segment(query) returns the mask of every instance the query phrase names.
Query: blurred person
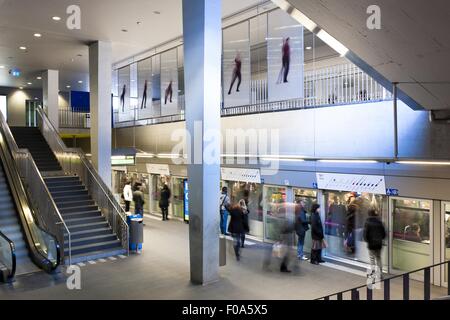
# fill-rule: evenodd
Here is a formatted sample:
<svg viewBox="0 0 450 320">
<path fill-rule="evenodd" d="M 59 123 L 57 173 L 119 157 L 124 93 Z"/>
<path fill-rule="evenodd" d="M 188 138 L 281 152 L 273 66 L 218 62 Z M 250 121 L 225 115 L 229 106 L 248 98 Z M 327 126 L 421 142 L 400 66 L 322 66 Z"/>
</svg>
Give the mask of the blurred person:
<svg viewBox="0 0 450 320">
<path fill-rule="evenodd" d="M 322 222 L 320 216 L 320 205 L 316 203 L 312 205 L 311 214 L 311 233 L 312 243 L 311 254 L 311 258 L 310 262 L 317 265 L 317 264 L 325 262 L 322 258 L 321 253 L 322 255 L 322 249 L 324 246 L 324 236 Z"/>
<path fill-rule="evenodd" d="M 353 254 L 355 251 L 355 236 L 354 232 L 355 228 L 355 223 L 356 215 L 358 208 L 354 203 L 352 203 L 348 205 L 346 217 L 346 223 L 344 237 L 344 246 L 348 252 Z"/>
<path fill-rule="evenodd" d="M 405 236 L 405 240 L 416 242 L 422 242 L 422 238 L 420 234 L 421 230 L 420 226 L 418 223 L 414 223 L 410 226 L 408 226 L 404 229 L 406 229 Z"/>
<path fill-rule="evenodd" d="M 370 209 L 368 212 L 369 217 L 367 219 L 365 223 L 363 237 L 367 243 L 369 252 L 371 267 L 371 272 L 368 276 L 370 277 L 378 274 L 381 278 L 382 272 L 382 268 L 381 253 L 383 241 L 386 236 L 386 231 L 384 226 L 377 214 L 376 210 Z"/>
<path fill-rule="evenodd" d="M 164 221 L 169 220 L 168 215 L 168 208 L 170 203 L 171 191 L 167 184 L 163 184 L 165 185 L 163 186 L 160 194 L 159 206 L 161 210 L 162 214 L 162 220 Z"/>
<path fill-rule="evenodd" d="M 219 209 L 220 213 L 220 226 L 221 232 L 223 235 L 227 235 L 227 228 L 228 218 L 230 203 L 230 199 L 228 195 L 228 189 L 225 185 L 222 189 L 222 192 L 219 199 L 220 205 Z"/>
<path fill-rule="evenodd" d="M 244 190 L 244 198 L 239 201 L 239 204 L 243 212 L 243 223 L 244 231 L 241 235 L 241 247 L 244 248 L 245 239 L 246 237 L 246 233 L 249 233 L 250 230 L 249 225 L 249 213 L 250 213 L 248 205 L 248 196 L 246 197 L 245 193 L 246 191 L 248 195 L 248 190 Z"/>
<path fill-rule="evenodd" d="M 308 259 L 304 256 L 304 252 L 303 250 L 306 233 L 309 229 L 309 223 L 308 223 L 306 214 L 305 205 L 304 201 L 300 201 L 297 205 L 296 207 L 295 218 L 295 231 L 298 237 L 297 255 L 298 259 L 302 260 L 306 260 Z"/>
<path fill-rule="evenodd" d="M 142 188 L 140 184 L 136 184 L 136 189 L 133 193 L 133 198 L 135 209 L 135 214 L 137 215 L 141 215 L 143 218 L 144 200 L 144 195 L 142 191 L 141 190 Z"/>
<path fill-rule="evenodd" d="M 228 228 L 228 232 L 232 234 L 233 240 L 233 245 L 237 261 L 241 260 L 240 259 L 241 241 L 241 235 L 245 232 L 243 218 L 244 213 L 242 208 L 240 204 L 234 204 L 230 206 L 229 212 L 231 219 L 230 217 L 230 222 Z"/>
<path fill-rule="evenodd" d="M 288 269 L 290 259 L 291 251 L 293 244 L 293 240 L 294 238 L 293 233 L 295 229 L 295 218 L 287 212 L 284 218 L 283 225 L 281 229 L 281 233 L 280 236 L 281 242 L 283 249 L 283 253 L 282 260 L 280 266 L 280 272 L 284 272 L 289 273 L 292 271 Z"/>
<path fill-rule="evenodd" d="M 133 199 L 133 192 L 131 186 L 131 181 L 129 180 L 127 180 L 123 189 L 123 197 L 125 204 L 125 212 L 129 212 L 130 210 L 130 204 Z"/>
</svg>

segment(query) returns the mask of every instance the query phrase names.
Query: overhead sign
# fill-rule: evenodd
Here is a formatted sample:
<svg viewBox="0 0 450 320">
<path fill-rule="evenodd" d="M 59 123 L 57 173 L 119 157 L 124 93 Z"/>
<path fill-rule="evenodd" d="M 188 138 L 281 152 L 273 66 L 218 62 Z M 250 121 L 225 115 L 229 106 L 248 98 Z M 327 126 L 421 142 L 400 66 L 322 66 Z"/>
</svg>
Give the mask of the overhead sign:
<svg viewBox="0 0 450 320">
<path fill-rule="evenodd" d="M 359 192 L 366 192 L 378 194 L 386 194 L 385 180 L 384 176 L 370 175 L 347 174 L 327 173 L 316 173 L 317 185 L 319 189 L 330 190 L 346 191 Z"/>
<path fill-rule="evenodd" d="M 221 168 L 221 176 L 222 180 L 231 181 L 235 181 L 253 183 L 261 183 L 260 170 L 258 169 L 252 169 L 232 168 Z"/>
<path fill-rule="evenodd" d="M 133 156 L 112 156 L 111 159 L 111 165 L 114 166 L 133 165 L 135 164 L 135 157 Z"/>
<path fill-rule="evenodd" d="M 170 171 L 169 166 L 168 164 L 146 164 L 147 172 L 152 174 L 165 175 L 167 176 L 170 175 Z"/>
</svg>

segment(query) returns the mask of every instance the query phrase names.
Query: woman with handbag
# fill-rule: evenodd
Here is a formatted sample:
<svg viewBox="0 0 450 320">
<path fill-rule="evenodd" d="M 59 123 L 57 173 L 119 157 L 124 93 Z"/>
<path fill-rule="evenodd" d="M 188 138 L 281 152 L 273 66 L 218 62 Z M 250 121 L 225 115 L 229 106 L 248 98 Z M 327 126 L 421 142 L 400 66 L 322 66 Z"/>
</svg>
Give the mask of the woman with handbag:
<svg viewBox="0 0 450 320">
<path fill-rule="evenodd" d="M 320 205 L 316 203 L 312 205 L 311 214 L 311 235 L 312 239 L 311 256 L 311 263 L 317 265 L 320 263 L 326 262 L 322 258 L 321 254 L 322 248 L 326 247 L 326 243 L 324 239 L 323 227 L 320 216 Z"/>
</svg>

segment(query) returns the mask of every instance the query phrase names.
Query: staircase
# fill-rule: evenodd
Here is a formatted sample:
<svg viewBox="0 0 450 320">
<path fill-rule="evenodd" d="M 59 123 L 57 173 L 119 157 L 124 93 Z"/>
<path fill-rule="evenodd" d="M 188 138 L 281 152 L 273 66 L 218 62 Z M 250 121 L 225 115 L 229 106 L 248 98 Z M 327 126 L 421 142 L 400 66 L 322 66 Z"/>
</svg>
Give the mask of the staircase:
<svg viewBox="0 0 450 320">
<path fill-rule="evenodd" d="M 19 148 L 27 148 L 30 152 L 40 172 L 63 171 L 57 159 L 45 140 L 40 131 L 38 127 L 10 127 L 11 131 Z"/>
<path fill-rule="evenodd" d="M 14 243 L 16 251 L 16 275 L 26 274 L 28 273 L 40 271 L 40 270 L 31 260 L 28 254 L 28 250 L 19 219 L 12 196 L 10 192 L 9 188 L 3 168 L 3 167 L 0 163 L 0 230 Z"/>
<path fill-rule="evenodd" d="M 68 176 L 64 174 L 58 161 L 42 135 L 38 128 L 23 128 L 13 127 L 11 130 L 20 148 L 27 148 L 31 153 L 40 171 L 46 173 L 44 179 L 48 189 L 61 215 L 69 230 L 71 237 L 71 241 L 72 263 L 121 254 L 126 252 L 117 236 L 113 231 L 107 220 L 101 213 L 98 207 L 81 181 L 78 176 Z M 68 258 L 69 248 L 68 234 L 65 234 L 65 238 L 64 245 L 66 262 Z"/>
</svg>

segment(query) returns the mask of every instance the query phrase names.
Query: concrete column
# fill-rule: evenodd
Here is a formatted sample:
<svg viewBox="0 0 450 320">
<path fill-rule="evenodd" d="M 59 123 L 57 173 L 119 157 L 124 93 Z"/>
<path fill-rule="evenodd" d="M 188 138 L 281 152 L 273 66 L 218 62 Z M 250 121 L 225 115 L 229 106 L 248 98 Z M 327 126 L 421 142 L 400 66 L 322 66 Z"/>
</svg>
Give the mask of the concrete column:
<svg viewBox="0 0 450 320">
<path fill-rule="evenodd" d="M 90 96 L 91 130 L 91 145 L 92 163 L 107 186 L 111 188 L 111 148 L 112 144 L 111 113 L 111 81 L 112 59 L 112 43 L 99 41 L 89 45 L 89 74 Z"/>
<path fill-rule="evenodd" d="M 59 70 L 47 70 L 42 74 L 43 90 L 43 106 L 46 113 L 51 123 L 52 123 L 56 130 L 59 130 L 59 107 L 58 103 L 59 89 Z"/>
<path fill-rule="evenodd" d="M 184 71 L 185 78 L 186 116 L 186 128 L 192 140 L 188 140 L 188 177 L 190 193 L 189 198 L 190 223 L 189 227 L 190 265 L 191 281 L 196 284 L 207 284 L 219 280 L 219 218 L 220 174 L 220 140 L 213 137 L 220 133 L 221 50 L 222 41 L 221 24 L 221 0 L 183 0 Z"/>
</svg>

